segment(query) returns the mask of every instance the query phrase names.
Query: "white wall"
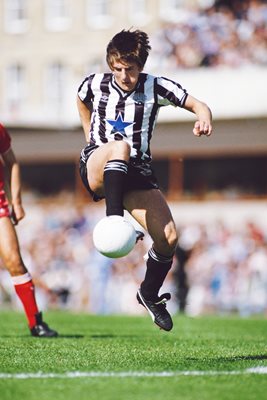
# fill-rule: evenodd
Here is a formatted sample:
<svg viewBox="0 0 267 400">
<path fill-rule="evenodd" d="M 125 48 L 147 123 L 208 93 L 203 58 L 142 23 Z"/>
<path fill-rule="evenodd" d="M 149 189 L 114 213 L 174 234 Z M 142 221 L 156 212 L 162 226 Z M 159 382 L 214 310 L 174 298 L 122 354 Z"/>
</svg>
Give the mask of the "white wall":
<svg viewBox="0 0 267 400">
<path fill-rule="evenodd" d="M 168 76 L 181 84 L 192 95 L 207 103 L 212 110 L 215 119 L 242 118 L 258 117 L 267 116 L 267 101 L 266 97 L 267 77 L 267 67 L 253 66 L 249 66 L 237 69 L 222 68 L 205 68 L 175 72 Z M 164 121 L 186 120 L 194 118 L 187 111 L 180 111 L 170 107 L 166 107 L 160 111 L 159 120 Z"/>
</svg>

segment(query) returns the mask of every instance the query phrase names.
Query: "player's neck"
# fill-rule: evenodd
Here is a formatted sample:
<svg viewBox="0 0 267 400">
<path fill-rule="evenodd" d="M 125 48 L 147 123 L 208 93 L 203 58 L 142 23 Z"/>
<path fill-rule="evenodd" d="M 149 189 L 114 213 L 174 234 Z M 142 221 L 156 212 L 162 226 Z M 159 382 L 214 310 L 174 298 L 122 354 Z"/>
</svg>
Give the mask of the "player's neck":
<svg viewBox="0 0 267 400">
<path fill-rule="evenodd" d="M 114 85 L 122 92 L 125 94 L 128 94 L 134 91 L 135 91 L 136 88 L 138 84 L 139 80 L 137 82 L 135 86 L 130 90 L 126 90 L 121 87 L 117 82 L 114 76 L 113 76 L 112 80 Z"/>
</svg>

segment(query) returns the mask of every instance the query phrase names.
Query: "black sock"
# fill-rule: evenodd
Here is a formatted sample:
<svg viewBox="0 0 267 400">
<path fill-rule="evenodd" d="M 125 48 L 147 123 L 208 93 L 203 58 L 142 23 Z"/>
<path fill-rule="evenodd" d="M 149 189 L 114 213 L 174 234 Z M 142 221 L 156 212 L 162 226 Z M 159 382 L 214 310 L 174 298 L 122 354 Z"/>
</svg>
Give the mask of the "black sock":
<svg viewBox="0 0 267 400">
<path fill-rule="evenodd" d="M 163 256 L 156 252 L 152 247 L 148 253 L 147 268 L 144 281 L 141 284 L 141 291 L 144 298 L 148 300 L 154 301 L 158 298 L 158 293 L 172 265 L 173 257 L 169 257 Z"/>
<path fill-rule="evenodd" d="M 104 183 L 106 203 L 106 216 L 117 215 L 124 216 L 123 205 L 124 181 L 127 173 L 128 167 L 128 163 L 123 160 L 111 160 L 106 163 L 104 170 Z"/>
</svg>

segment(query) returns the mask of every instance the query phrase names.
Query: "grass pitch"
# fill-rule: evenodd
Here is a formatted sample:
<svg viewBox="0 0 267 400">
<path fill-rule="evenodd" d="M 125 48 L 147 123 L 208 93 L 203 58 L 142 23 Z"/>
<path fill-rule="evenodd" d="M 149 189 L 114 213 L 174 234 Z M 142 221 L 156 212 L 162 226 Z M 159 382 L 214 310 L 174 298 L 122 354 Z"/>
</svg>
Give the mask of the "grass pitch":
<svg viewBox="0 0 267 400">
<path fill-rule="evenodd" d="M 93 316 L 85 314 L 73 314 L 65 312 L 55 312 L 45 313 L 45 320 L 61 333 L 58 339 L 40 339 L 30 337 L 23 314 L 5 311 L 0 313 L 0 400 L 15 400 L 24 398 L 28 400 L 66 400 L 70 399 L 85 400 L 167 400 L 171 399 L 196 400 L 261 400 L 266 399 L 267 387 L 267 320 L 263 317 L 243 319 L 236 317 L 210 317 L 192 318 L 181 316 L 174 317 L 174 329 L 169 333 L 161 331 L 152 323 L 150 317 L 110 316 Z"/>
</svg>

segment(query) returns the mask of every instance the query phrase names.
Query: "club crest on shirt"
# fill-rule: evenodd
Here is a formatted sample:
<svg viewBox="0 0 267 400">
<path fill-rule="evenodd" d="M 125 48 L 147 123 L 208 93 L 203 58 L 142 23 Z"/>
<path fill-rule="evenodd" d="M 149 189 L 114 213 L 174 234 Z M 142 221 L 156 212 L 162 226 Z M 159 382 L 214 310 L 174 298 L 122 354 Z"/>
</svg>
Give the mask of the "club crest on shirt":
<svg viewBox="0 0 267 400">
<path fill-rule="evenodd" d="M 136 103 L 141 103 L 141 104 L 145 103 L 145 102 L 147 98 L 147 97 L 144 93 L 140 92 L 136 92 L 135 94 L 134 92 L 133 99 Z"/>
<path fill-rule="evenodd" d="M 103 102 L 107 103 L 109 99 L 109 97 L 105 95 L 102 95 L 101 100 Z"/>
<path fill-rule="evenodd" d="M 110 119 L 106 119 L 106 120 L 112 127 L 111 135 L 112 134 L 119 134 L 124 137 L 128 137 L 127 136 L 125 132 L 125 128 L 126 128 L 135 124 L 135 122 L 130 122 L 124 121 L 123 117 L 121 113 L 119 113 L 116 118 L 115 120 Z"/>
</svg>

